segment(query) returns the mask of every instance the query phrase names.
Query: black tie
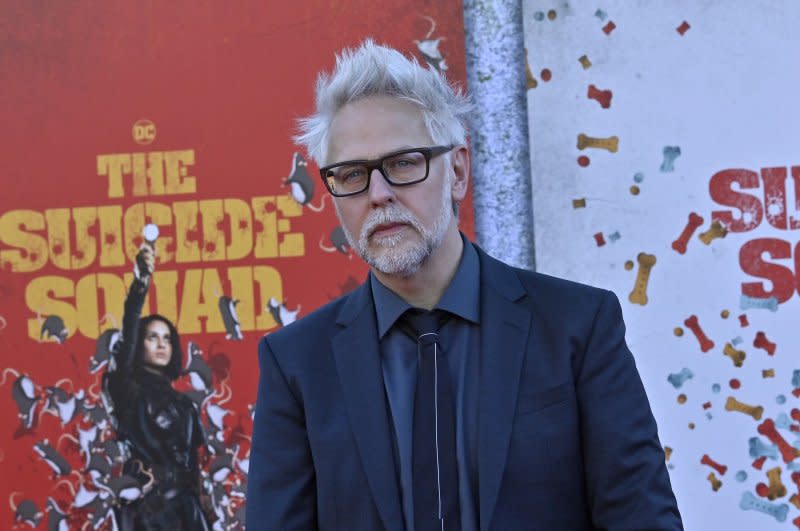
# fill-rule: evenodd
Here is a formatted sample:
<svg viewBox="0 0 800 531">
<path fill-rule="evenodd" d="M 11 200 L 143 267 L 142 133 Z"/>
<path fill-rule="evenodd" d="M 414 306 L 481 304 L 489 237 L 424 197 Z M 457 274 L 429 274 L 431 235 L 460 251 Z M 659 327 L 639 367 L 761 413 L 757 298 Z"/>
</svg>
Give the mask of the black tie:
<svg viewBox="0 0 800 531">
<path fill-rule="evenodd" d="M 404 323 L 413 330 L 418 347 L 418 371 L 414 406 L 412 468 L 412 482 L 414 506 L 414 531 L 453 530 L 460 530 L 460 518 L 455 433 L 455 411 L 449 372 L 438 338 L 438 331 L 445 314 L 440 311 L 427 311 L 412 308 L 403 315 Z"/>
</svg>

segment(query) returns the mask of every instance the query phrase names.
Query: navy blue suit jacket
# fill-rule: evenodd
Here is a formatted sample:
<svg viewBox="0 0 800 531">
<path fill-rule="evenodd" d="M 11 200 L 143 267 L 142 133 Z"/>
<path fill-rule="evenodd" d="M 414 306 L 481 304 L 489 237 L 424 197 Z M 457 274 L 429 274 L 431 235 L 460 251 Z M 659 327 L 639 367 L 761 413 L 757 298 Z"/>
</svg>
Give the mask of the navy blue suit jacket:
<svg viewBox="0 0 800 531">
<path fill-rule="evenodd" d="M 611 530 L 682 529 L 651 410 L 631 353 L 626 346 L 620 305 L 614 293 L 506 266 L 479 250 L 481 265 L 481 327 L 478 467 L 480 527 L 482 531 L 607 529 Z M 375 311 L 367 282 L 354 291 L 262 340 L 258 351 L 261 371 L 250 460 L 246 524 L 250 530 L 404 530 L 404 526 L 377 335 Z"/>
</svg>

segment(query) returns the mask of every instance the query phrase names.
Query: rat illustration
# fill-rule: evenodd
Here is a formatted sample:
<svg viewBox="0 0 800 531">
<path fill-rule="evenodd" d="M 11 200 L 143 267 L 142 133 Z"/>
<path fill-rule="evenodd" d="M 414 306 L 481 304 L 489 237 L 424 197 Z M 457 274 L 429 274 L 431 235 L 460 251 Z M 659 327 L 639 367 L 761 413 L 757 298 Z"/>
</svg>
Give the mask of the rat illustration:
<svg viewBox="0 0 800 531">
<path fill-rule="evenodd" d="M 228 450 L 216 456 L 212 461 L 209 467 L 209 473 L 214 482 L 223 482 L 233 470 L 235 456 L 238 451 L 238 448 L 232 451 Z"/>
<path fill-rule="evenodd" d="M 339 252 L 345 255 L 350 259 L 352 259 L 352 250 L 341 226 L 337 226 L 330 232 L 330 241 L 333 247 L 329 247 L 324 244 L 324 236 L 320 238 L 319 247 L 324 251 L 330 253 Z"/>
<path fill-rule="evenodd" d="M 296 320 L 297 316 L 301 309 L 301 305 L 298 305 L 296 309 L 293 311 L 288 310 L 284 304 L 278 302 L 278 300 L 273 297 L 269 301 L 266 310 L 270 313 L 277 324 L 281 326 L 287 326 Z"/>
<path fill-rule="evenodd" d="M 15 514 L 14 523 L 23 523 L 28 525 L 33 528 L 37 528 L 44 515 L 39 509 L 35 502 L 29 499 L 24 499 L 18 504 L 15 503 L 14 498 L 20 492 L 15 492 L 10 495 L 9 500 L 10 505 Z"/>
<path fill-rule="evenodd" d="M 49 443 L 48 439 L 44 439 L 33 446 L 34 450 L 53 470 L 56 475 L 68 475 L 71 471 L 71 467 L 64 457 L 54 448 Z"/>
<path fill-rule="evenodd" d="M 92 504 L 99 496 L 99 492 L 97 491 L 88 490 L 85 485 L 82 479 L 81 480 L 78 492 L 73 494 L 73 507 L 80 509 L 84 508 Z"/>
<path fill-rule="evenodd" d="M 223 408 L 217 404 L 209 404 L 206 410 L 209 423 L 210 426 L 217 430 L 223 430 L 224 428 L 223 420 L 226 415 L 230 413 L 230 411 Z"/>
<path fill-rule="evenodd" d="M 235 306 L 241 301 L 232 299 L 225 295 L 219 297 L 218 305 L 224 325 L 226 329 L 226 339 L 237 340 L 242 340 L 243 336 Z"/>
<path fill-rule="evenodd" d="M 182 372 L 189 375 L 193 389 L 200 391 L 210 391 L 213 383 L 212 373 L 211 369 L 202 356 L 202 352 L 196 344 L 190 341 L 187 348 L 188 353 L 186 366 Z"/>
<path fill-rule="evenodd" d="M 115 346 L 119 341 L 121 337 L 119 328 L 111 328 L 102 332 L 96 341 L 95 351 L 89 362 L 89 370 L 93 375 L 103 369 L 109 362 L 111 355 Z"/>
<path fill-rule="evenodd" d="M 116 501 L 112 495 L 105 491 L 101 491 L 92 501 L 83 506 L 91 516 L 91 527 L 96 530 L 100 528 L 106 521 L 110 520 L 109 526 L 106 528 L 112 531 L 118 531 L 119 528 L 116 519 L 115 514 L 113 509 Z"/>
<path fill-rule="evenodd" d="M 414 40 L 420 53 L 429 64 L 439 72 L 445 72 L 448 68 L 445 59 L 439 49 L 440 42 L 446 39 L 445 37 L 431 38 L 436 28 L 436 23 L 431 17 L 425 16 L 421 16 L 431 22 L 431 27 L 423 40 Z"/>
<path fill-rule="evenodd" d="M 67 514 L 62 510 L 58 504 L 52 497 L 48 497 L 47 501 L 46 510 L 48 514 L 47 527 L 47 531 L 68 531 L 69 529 L 67 519 Z"/>
<path fill-rule="evenodd" d="M 108 439 L 103 442 L 101 446 L 107 458 L 111 460 L 114 463 L 123 463 L 129 458 L 129 454 L 127 445 L 119 440 L 115 439 Z"/>
<path fill-rule="evenodd" d="M 143 485 L 132 475 L 123 474 L 118 476 L 102 478 L 95 482 L 97 485 L 111 494 L 120 502 L 130 502 L 138 499 L 151 490 L 155 480 L 153 474 L 148 470 L 137 460 L 138 470 L 137 474 L 143 474 L 149 478 L 147 482 Z"/>
<path fill-rule="evenodd" d="M 84 392 L 81 388 L 77 393 L 73 394 L 59 387 L 62 382 L 67 382 L 71 389 L 72 383 L 70 380 L 65 378 L 56 383 L 54 386 L 49 386 L 45 388 L 45 393 L 47 400 L 43 413 L 53 414 L 58 416 L 63 426 L 72 420 L 78 412 L 85 398 Z"/>
<path fill-rule="evenodd" d="M 97 441 L 99 431 L 97 425 L 90 425 L 86 430 L 78 425 L 78 437 L 76 440 L 75 436 L 70 433 L 62 433 L 57 442 L 57 446 L 61 445 L 62 440 L 67 439 L 77 446 L 85 457 L 84 467 L 88 467 L 90 462 L 91 452 Z"/>
<path fill-rule="evenodd" d="M 308 172 L 307 167 L 307 162 L 300 153 L 294 152 L 292 160 L 292 166 L 289 176 L 284 179 L 282 186 L 290 185 L 292 198 L 301 205 L 306 207 L 315 212 L 321 212 L 324 208 L 327 195 L 324 195 L 318 207 L 311 204 L 314 193 L 314 182 Z"/>
<path fill-rule="evenodd" d="M 112 471 L 112 462 L 100 451 L 94 450 L 91 454 L 86 470 L 94 482 L 96 484 L 104 478 L 108 477 Z"/>
<path fill-rule="evenodd" d="M 206 402 L 213 396 L 210 391 L 202 390 L 193 389 L 182 392 L 183 394 L 190 398 L 197 408 L 201 411 L 204 407 Z"/>
<path fill-rule="evenodd" d="M 31 379 L 26 375 L 22 375 L 12 368 L 6 368 L 3 372 L 2 382 L 0 380 L 0 386 L 5 385 L 8 373 L 13 374 L 16 378 L 12 386 L 12 398 L 16 404 L 18 409 L 18 416 L 21 421 L 21 430 L 26 430 L 31 429 L 36 419 L 36 407 L 38 402 L 41 398 L 37 393 L 37 387 Z"/>
<path fill-rule="evenodd" d="M 56 315 L 49 315 L 43 321 L 39 315 L 39 320 L 41 324 L 40 341 L 45 340 L 53 339 L 60 344 L 64 343 L 68 337 L 69 332 L 62 318 Z"/>
</svg>

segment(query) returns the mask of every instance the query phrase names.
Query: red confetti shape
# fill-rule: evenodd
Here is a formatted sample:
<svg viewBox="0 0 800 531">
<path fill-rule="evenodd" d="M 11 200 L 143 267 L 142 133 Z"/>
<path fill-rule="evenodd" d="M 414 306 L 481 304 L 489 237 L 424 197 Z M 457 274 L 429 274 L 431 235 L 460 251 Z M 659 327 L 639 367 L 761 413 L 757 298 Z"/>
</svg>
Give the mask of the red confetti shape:
<svg viewBox="0 0 800 531">
<path fill-rule="evenodd" d="M 593 235 L 596 241 L 598 248 L 606 244 L 603 234 L 599 232 Z"/>
<path fill-rule="evenodd" d="M 605 34 L 608 35 L 616 28 L 616 26 L 613 21 L 609 21 L 602 29 Z"/>
<path fill-rule="evenodd" d="M 676 31 L 682 36 L 689 30 L 691 26 L 684 20 L 681 24 L 681 25 L 676 28 Z"/>
<path fill-rule="evenodd" d="M 768 339 L 763 331 L 758 331 L 753 344 L 755 348 L 760 348 L 766 351 L 770 356 L 774 355 L 776 348 L 776 344 L 772 342 Z"/>
<path fill-rule="evenodd" d="M 590 163 L 590 158 L 584 155 L 580 155 L 577 160 L 578 164 L 582 167 L 587 167 Z"/>
<path fill-rule="evenodd" d="M 704 222 L 704 218 L 696 213 L 692 212 L 688 216 L 688 221 L 681 234 L 678 238 L 672 242 L 672 248 L 680 254 L 685 254 L 688 243 L 692 235 Z"/>
<path fill-rule="evenodd" d="M 766 456 L 762 456 L 752 462 L 752 466 L 760 471 L 766 459 Z"/>
<path fill-rule="evenodd" d="M 699 342 L 701 350 L 704 353 L 710 351 L 714 346 L 714 342 L 707 337 L 700 326 L 699 321 L 696 315 L 692 315 L 684 321 L 685 326 L 691 330 Z"/>
<path fill-rule="evenodd" d="M 789 444 L 778 432 L 773 420 L 768 418 L 759 425 L 757 429 L 758 433 L 768 438 L 771 442 L 777 446 L 782 456 L 785 463 L 789 463 L 800 454 L 800 452 Z"/>
<path fill-rule="evenodd" d="M 549 82 L 552 78 L 552 74 L 550 70 L 546 68 L 541 71 L 540 75 L 541 79 L 545 82 Z"/>
<path fill-rule="evenodd" d="M 740 322 L 740 327 L 745 327 L 749 326 L 749 322 L 747 318 L 746 314 L 741 314 L 738 318 Z"/>
<path fill-rule="evenodd" d="M 711 408 L 712 406 L 711 402 L 707 402 L 703 404 L 703 409 L 706 410 Z"/>
<path fill-rule="evenodd" d="M 769 489 L 767 485 L 763 483 L 759 482 L 756 486 L 755 490 L 757 494 L 761 497 L 766 498 L 769 496 Z"/>
<path fill-rule="evenodd" d="M 739 380 L 734 378 L 730 380 L 729 384 L 732 389 L 739 389 L 741 385 Z"/>
<path fill-rule="evenodd" d="M 588 99 L 592 99 L 596 101 L 600 104 L 602 108 L 606 109 L 610 107 L 611 101 L 613 94 L 611 90 L 602 90 L 598 89 L 595 85 L 591 84 L 588 86 L 587 97 Z"/>
<path fill-rule="evenodd" d="M 715 469 L 720 475 L 724 475 L 728 468 L 726 465 L 719 464 L 712 459 L 706 454 L 704 454 L 701 459 L 701 464 L 707 465 Z"/>
</svg>

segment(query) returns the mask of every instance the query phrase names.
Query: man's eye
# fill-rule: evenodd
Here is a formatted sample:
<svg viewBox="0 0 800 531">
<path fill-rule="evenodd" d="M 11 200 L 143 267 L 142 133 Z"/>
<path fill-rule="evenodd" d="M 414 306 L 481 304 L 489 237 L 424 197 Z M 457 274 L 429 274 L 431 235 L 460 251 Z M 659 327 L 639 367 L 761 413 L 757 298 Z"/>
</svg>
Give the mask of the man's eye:
<svg viewBox="0 0 800 531">
<path fill-rule="evenodd" d="M 346 181 L 355 180 L 363 177 L 364 173 L 363 168 L 357 168 L 353 169 L 347 170 L 340 174 L 339 179 L 341 181 Z"/>
<path fill-rule="evenodd" d="M 390 169 L 407 169 L 412 168 L 419 164 L 419 161 L 414 157 L 403 157 L 389 160 L 386 163 Z"/>
</svg>

